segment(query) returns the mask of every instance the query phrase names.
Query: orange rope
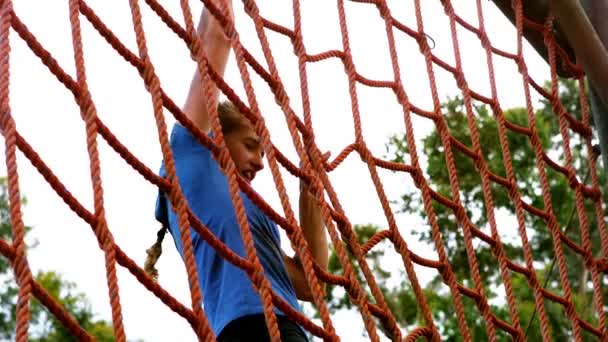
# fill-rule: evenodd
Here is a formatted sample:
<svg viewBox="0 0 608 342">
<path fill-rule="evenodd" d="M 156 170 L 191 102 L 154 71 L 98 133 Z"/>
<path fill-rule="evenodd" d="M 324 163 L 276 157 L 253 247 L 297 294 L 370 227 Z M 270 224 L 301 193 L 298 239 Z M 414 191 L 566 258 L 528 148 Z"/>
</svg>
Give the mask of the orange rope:
<svg viewBox="0 0 608 342">
<path fill-rule="evenodd" d="M 98 239 L 100 247 L 104 252 L 106 265 L 106 272 L 111 306 L 114 331 L 115 336 L 118 341 L 126 341 L 122 319 L 121 308 L 116 273 L 116 253 L 112 235 L 107 226 L 105 218 L 105 211 L 103 201 L 103 191 L 99 158 L 97 144 L 96 109 L 88 90 L 80 30 L 78 3 L 76 0 L 70 0 L 69 5 L 74 53 L 74 57 L 76 64 L 78 86 L 82 97 L 78 97 L 81 115 L 86 124 L 87 142 L 87 149 L 89 154 L 91 178 L 93 184 L 95 215 L 97 222 L 94 231 Z"/>
<path fill-rule="evenodd" d="M 162 89 L 149 56 L 138 0 L 129 0 L 138 51 L 134 54 L 114 35 L 83 0 L 69 0 L 76 79 L 66 73 L 12 10 L 12 0 L 0 0 L 0 61 L 0 102 L 0 130 L 5 139 L 12 235 L 12 244 L 0 239 L 0 253 L 10 260 L 18 286 L 16 341 L 27 341 L 30 297 L 35 295 L 78 339 L 93 339 L 32 277 L 26 253 L 15 152 L 19 149 L 62 199 L 75 213 L 90 225 L 105 256 L 106 272 L 115 338 L 126 341 L 115 264 L 123 266 L 172 310 L 187 320 L 200 340 L 215 340 L 203 309 L 189 226 L 221 256 L 247 273 L 263 304 L 266 321 L 272 341 L 281 341 L 274 308 L 279 309 L 314 335 L 329 341 L 339 341 L 325 301 L 321 282 L 342 286 L 359 310 L 369 339 L 378 341 L 377 319 L 395 340 L 413 341 L 422 336 L 437 342 L 442 339 L 414 267 L 420 265 L 437 270 L 450 291 L 459 331 L 466 341 L 473 339 L 464 313 L 463 296 L 473 300 L 493 341 L 501 330 L 519 342 L 525 339 L 510 274 L 523 274 L 531 288 L 544 340 L 552 340 L 544 301 L 560 303 L 571 323 L 573 337 L 580 341 L 584 330 L 606 340 L 608 334 L 601 288 L 601 277 L 608 269 L 608 243 L 595 158 L 589 158 L 591 186 L 577 180 L 570 144 L 570 133 L 577 133 L 584 141 L 588 154 L 592 155 L 590 118 L 585 100 L 584 75 L 579 65 L 571 63 L 552 36 L 550 16 L 545 23 L 536 23 L 524 18 L 522 0 L 514 0 L 517 35 L 517 53 L 505 52 L 492 46 L 486 31 L 481 0 L 476 1 L 478 27 L 457 16 L 450 0 L 442 1 L 449 22 L 455 62 L 453 66 L 433 54 L 427 42 L 420 0 L 414 1 L 416 25 L 413 29 L 394 18 L 385 0 L 356 0 L 376 8 L 385 25 L 393 73 L 392 80 L 371 80 L 358 72 L 351 53 L 344 1 L 337 0 L 342 49 L 308 55 L 304 41 L 299 0 L 293 0 L 294 28 L 283 27 L 262 17 L 254 0 L 243 0 L 245 11 L 252 19 L 261 44 L 266 68 L 242 45 L 224 1 L 201 0 L 229 37 L 247 99 L 241 99 L 209 64 L 195 30 L 188 1 L 180 0 L 185 29 L 155 0 L 144 0 L 157 16 L 185 43 L 197 65 L 206 95 L 211 96 L 213 83 L 253 124 L 263 146 L 284 214 L 277 213 L 245 182 L 237 177 L 235 166 L 225 146 L 216 108 L 210 107 L 213 140 L 197 129 Z M 85 123 L 94 199 L 94 213 L 82 206 L 16 129 L 9 105 L 10 46 L 8 38 L 12 27 L 54 76 L 73 93 Z M 97 142 L 98 134 L 134 169 L 165 193 L 178 217 L 191 298 L 190 308 L 185 307 L 157 284 L 116 245 L 106 221 Z M 79 16 L 83 15 L 119 55 L 138 70 L 151 96 L 167 177 L 161 178 L 131 154 L 99 118 L 87 84 Z M 232 200 L 247 256 L 239 256 L 224 245 L 190 210 L 179 186 L 163 113 L 163 106 L 209 150 L 227 176 Z M 322 325 L 315 324 L 274 293 L 257 256 L 241 197 L 241 190 L 285 231 L 303 264 Z M 325 162 L 315 141 L 306 65 L 331 58 L 341 60 L 348 80 L 355 141 L 344 148 L 333 161 Z M 373 156 L 363 135 L 356 84 L 392 90 L 402 108 L 406 140 L 411 160 L 410 164 L 395 163 Z M 389 226 L 360 245 L 328 175 L 352 153 L 357 153 L 366 165 Z M 421 194 L 438 260 L 424 258 L 411 251 L 399 228 L 378 172 L 378 168 L 408 173 Z M 405 334 L 388 306 L 365 255 L 386 238 L 400 255 L 423 322 Z M 290 203 L 280 167 L 306 182 L 320 204 L 321 214 L 344 273 L 337 276 L 322 270 L 313 260 Z M 433 120 L 444 148 L 449 177 L 450 197 L 434 192 L 422 169 L 412 121 L 413 114 Z M 399 34 L 415 38 L 424 57 L 433 103 L 432 111 L 421 109 L 411 102 L 401 79 L 400 57 L 396 47 Z M 495 54 L 515 62 L 522 77 L 529 124 L 526 128 L 507 121 L 499 104 L 494 65 Z M 525 214 L 545 221 L 553 242 L 563 295 L 558 295 L 544 288 L 536 275 L 532 250 L 526 233 Z M 302 167 L 295 166 L 273 144 L 256 99 L 249 70 L 260 76 L 269 86 L 282 111 Z M 517 186 L 507 135 L 509 131 L 527 136 L 534 151 L 544 202 L 540 208 L 526 202 Z M 451 137 L 442 110 L 435 77 L 436 67 L 452 74 L 463 96 L 472 148 Z M 491 235 L 474 226 L 463 205 L 453 151 L 469 156 L 478 169 Z M 299 118 L 284 87 L 266 35 L 267 29 L 291 39 L 298 62 L 304 120 Z M 582 257 L 593 282 L 594 306 L 600 324 L 596 327 L 583 320 L 575 310 L 564 257 L 563 245 Z M 433 201 L 450 209 L 461 227 L 472 280 L 472 289 L 457 282 L 437 220 Z M 551 168 L 567 178 L 574 193 L 582 240 L 581 246 L 562 233 L 552 206 L 546 168 Z M 457 27 L 477 35 L 486 54 L 491 93 L 489 98 L 469 87 L 462 66 Z M 498 232 L 492 185 L 504 187 L 513 201 L 525 263 L 521 265 L 509 260 Z M 474 245 L 476 237 L 492 247 L 507 298 L 509 322 L 499 319 L 488 303 Z M 536 127 L 530 93 L 532 88 L 549 102 L 557 116 L 564 149 L 564 166 L 553 160 L 543 149 Z M 489 105 L 495 118 L 507 176 L 493 174 L 483 156 L 473 105 L 474 100 Z M 524 27 L 544 33 L 551 70 L 551 90 L 545 90 L 529 75 L 522 51 Z M 578 79 L 583 119 L 569 114 L 559 100 L 556 54 L 564 63 L 564 67 Z M 584 208 L 584 200 L 593 200 L 600 232 L 601 256 L 592 255 L 591 230 Z M 364 287 L 357 279 L 349 251 L 362 273 L 374 302 L 369 300 Z"/>
<path fill-rule="evenodd" d="M 15 336 L 17 341 L 27 341 L 28 335 L 30 298 L 32 293 L 32 276 L 26 254 L 26 247 L 24 239 L 25 231 L 21 210 L 21 197 L 20 193 L 16 159 L 16 126 L 11 114 L 9 99 L 9 80 L 10 76 L 9 59 L 10 50 L 9 39 L 10 20 L 12 16 L 12 1 L 3 1 L 0 13 L 0 54 L 2 61 L 0 68 L 0 128 L 5 138 L 5 154 L 8 177 L 8 187 L 12 237 L 12 246 L 14 257 L 11 261 L 17 283 L 19 287 L 16 310 L 17 331 Z"/>
</svg>

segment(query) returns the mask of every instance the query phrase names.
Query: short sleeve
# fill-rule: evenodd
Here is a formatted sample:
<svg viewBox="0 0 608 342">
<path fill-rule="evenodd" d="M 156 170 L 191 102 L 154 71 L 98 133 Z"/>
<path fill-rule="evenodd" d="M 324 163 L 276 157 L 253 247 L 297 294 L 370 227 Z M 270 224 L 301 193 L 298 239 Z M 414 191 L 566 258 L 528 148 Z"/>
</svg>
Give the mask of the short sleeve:
<svg viewBox="0 0 608 342">
<path fill-rule="evenodd" d="M 190 183 L 192 179 L 200 177 L 194 177 L 196 172 L 199 174 L 210 167 L 212 157 L 210 151 L 205 147 L 183 126 L 176 122 L 172 130 L 170 138 L 170 145 L 172 150 L 178 177 L 183 188 L 184 183 Z M 168 202 L 165 193 L 159 189 L 155 206 L 155 219 L 165 226 L 169 226 L 169 215 Z M 165 177 L 166 173 L 164 161 L 160 168 L 159 175 Z M 213 137 L 212 132 L 208 136 Z"/>
</svg>

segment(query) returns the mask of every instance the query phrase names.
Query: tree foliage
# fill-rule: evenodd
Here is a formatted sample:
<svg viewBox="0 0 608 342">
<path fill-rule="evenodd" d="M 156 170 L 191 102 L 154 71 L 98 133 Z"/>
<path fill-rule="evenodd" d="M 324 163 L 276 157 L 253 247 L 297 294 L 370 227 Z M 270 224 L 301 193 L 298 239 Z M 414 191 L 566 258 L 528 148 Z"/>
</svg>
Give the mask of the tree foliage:
<svg viewBox="0 0 608 342">
<path fill-rule="evenodd" d="M 85 294 L 78 292 L 75 283 L 64 280 L 58 273 L 51 271 L 39 271 L 35 277 L 36 281 L 47 290 L 49 294 L 63 306 L 81 326 L 99 341 L 114 341 L 113 329 L 108 322 L 97 318 L 92 309 Z M 7 259 L 0 255 L 0 340 L 14 340 L 16 325 L 16 305 L 18 288 L 13 276 L 13 272 Z M 32 296 L 30 307 L 30 317 L 29 340 L 43 342 L 76 341 L 69 331 L 41 304 Z M 5 178 L 0 178 L 0 238 L 10 243 L 12 234 L 7 189 Z M 32 227 L 26 227 L 26 232 L 30 231 Z"/>
<path fill-rule="evenodd" d="M 367 258 L 387 301 L 400 325 L 407 327 L 425 324 L 419 314 L 415 298 L 405 275 L 394 276 L 382 262 L 390 245 L 386 244 L 371 251 Z M 543 194 L 536 154 L 529 136 L 507 129 L 506 136 L 514 174 L 521 197 L 527 203 L 541 209 L 547 208 Z M 459 195 L 467 215 L 475 226 L 490 235 L 488 215 L 479 169 L 470 157 L 458 149 L 452 148 L 459 189 Z M 546 288 L 558 294 L 564 294 L 557 269 L 552 265 L 555 255 L 552 235 L 545 220 L 525 212 L 523 217 L 538 279 L 543 282 L 548 279 Z M 433 200 L 433 207 L 450 263 L 459 283 L 470 288 L 474 288 L 468 256 L 465 249 L 463 230 L 451 209 Z M 581 224 L 575 205 L 575 193 L 565 175 L 549 167 L 545 168 L 551 205 L 561 230 L 577 244 L 581 245 Z M 513 201 L 508 191 L 502 185 L 492 182 L 491 190 L 498 230 L 507 256 L 511 261 L 526 266 Z M 475 103 L 473 111 L 483 158 L 490 171 L 501 177 L 508 177 L 495 114 L 487 105 Z M 475 252 L 486 294 L 494 314 L 507 322 L 511 321 L 505 298 L 496 250 L 487 244 L 476 239 Z M 449 341 L 461 341 L 450 292 L 439 275 L 424 285 L 424 292 L 442 338 Z M 426 156 L 425 176 L 434 190 L 448 198 L 453 198 L 445 153 L 445 142 L 437 131 L 431 131 L 421 142 L 418 151 Z M 568 277 L 579 316 L 594 325 L 598 324 L 592 300 L 590 277 L 581 257 L 562 244 L 568 271 Z M 560 124 L 550 102 L 544 101 L 534 115 L 535 129 L 543 149 L 552 159 L 564 164 L 565 158 Z M 516 299 L 520 322 L 529 340 L 542 340 L 536 311 L 533 292 L 524 276 L 510 271 L 510 278 Z M 464 145 L 473 150 L 471 132 L 463 99 L 456 97 L 447 100 L 442 107 L 450 135 Z M 544 300 L 552 336 L 556 340 L 570 340 L 572 325 L 561 305 Z M 569 132 L 572 160 L 579 181 L 590 184 L 588 160 L 592 157 L 582 139 L 576 134 Z M 474 301 L 462 295 L 467 324 L 474 340 L 487 340 L 486 324 Z M 581 119 L 581 106 L 575 81 L 561 80 L 559 90 L 562 104 L 568 113 L 577 119 Z M 405 193 L 395 203 L 403 214 L 427 218 L 419 188 Z M 597 214 L 593 201 L 586 199 L 584 203 L 584 215 L 591 238 L 593 254 L 599 250 L 598 219 L 605 220 L 606 212 Z M 396 162 L 408 163 L 409 149 L 404 135 L 394 135 L 386 143 L 388 158 Z M 506 121 L 517 126 L 531 128 L 530 119 L 526 108 L 511 108 L 502 113 Z M 331 310 L 350 309 L 350 298 L 343 292 L 330 287 L 328 298 Z M 434 249 L 429 224 L 411 228 L 420 241 Z M 364 242 L 381 228 L 373 225 L 360 225 L 355 227 L 359 239 Z M 603 203 L 607 203 L 606 173 L 601 170 L 598 174 L 603 191 Z M 334 252 L 331 257 L 330 271 L 339 273 L 341 269 Z M 510 336 L 501 331 L 498 336 L 501 340 L 510 340 Z M 396 285 L 390 283 L 391 277 L 402 280 Z M 594 340 L 586 334 L 584 338 Z"/>
</svg>

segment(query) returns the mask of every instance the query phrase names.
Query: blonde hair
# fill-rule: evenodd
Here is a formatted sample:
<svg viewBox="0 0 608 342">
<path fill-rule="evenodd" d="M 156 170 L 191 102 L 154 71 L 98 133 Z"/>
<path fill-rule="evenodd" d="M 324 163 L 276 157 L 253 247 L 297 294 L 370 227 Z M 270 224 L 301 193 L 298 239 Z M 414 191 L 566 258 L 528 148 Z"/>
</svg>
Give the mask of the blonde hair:
<svg viewBox="0 0 608 342">
<path fill-rule="evenodd" d="M 218 104 L 217 110 L 223 136 L 229 134 L 245 126 L 246 118 L 238 110 L 232 102 L 228 101 L 223 101 Z M 151 276 L 154 280 L 158 280 L 158 271 L 155 266 L 162 253 L 162 242 L 169 227 L 163 224 L 161 228 L 157 233 L 157 238 L 155 243 L 151 247 L 146 250 L 147 256 L 144 265 L 144 271 Z"/>
</svg>

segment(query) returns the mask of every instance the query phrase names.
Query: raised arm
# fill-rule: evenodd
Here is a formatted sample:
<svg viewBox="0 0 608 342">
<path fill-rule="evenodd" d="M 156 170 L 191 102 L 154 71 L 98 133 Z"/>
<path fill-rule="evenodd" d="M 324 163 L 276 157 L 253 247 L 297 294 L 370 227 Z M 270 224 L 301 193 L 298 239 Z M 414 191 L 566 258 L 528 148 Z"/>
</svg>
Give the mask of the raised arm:
<svg viewBox="0 0 608 342">
<path fill-rule="evenodd" d="M 230 49 L 230 44 L 221 27 L 215 18 L 205 9 L 202 11 L 197 30 L 197 34 L 202 43 L 203 48 L 211 66 L 223 77 L 225 69 Z M 218 96 L 218 88 L 213 83 L 213 97 L 207 98 L 201 81 L 201 77 L 197 68 L 192 79 L 188 95 L 183 108 L 184 113 L 203 131 L 207 132 L 209 128 L 209 114 L 207 110 L 207 101 L 212 101 L 212 107 L 217 106 Z M 231 16 L 233 16 L 232 9 L 231 0 L 229 0 L 228 4 Z"/>
<path fill-rule="evenodd" d="M 329 255 L 327 240 L 325 229 L 320 212 L 320 209 L 316 199 L 309 191 L 307 186 L 301 181 L 299 204 L 300 224 L 305 239 L 306 239 L 311 255 L 316 262 L 323 270 L 327 270 Z M 284 258 L 287 269 L 298 299 L 306 301 L 312 301 L 312 294 L 305 277 L 305 271 L 299 258 L 295 255 L 294 257 L 285 256 Z M 328 158 L 328 153 L 323 157 Z"/>
</svg>

